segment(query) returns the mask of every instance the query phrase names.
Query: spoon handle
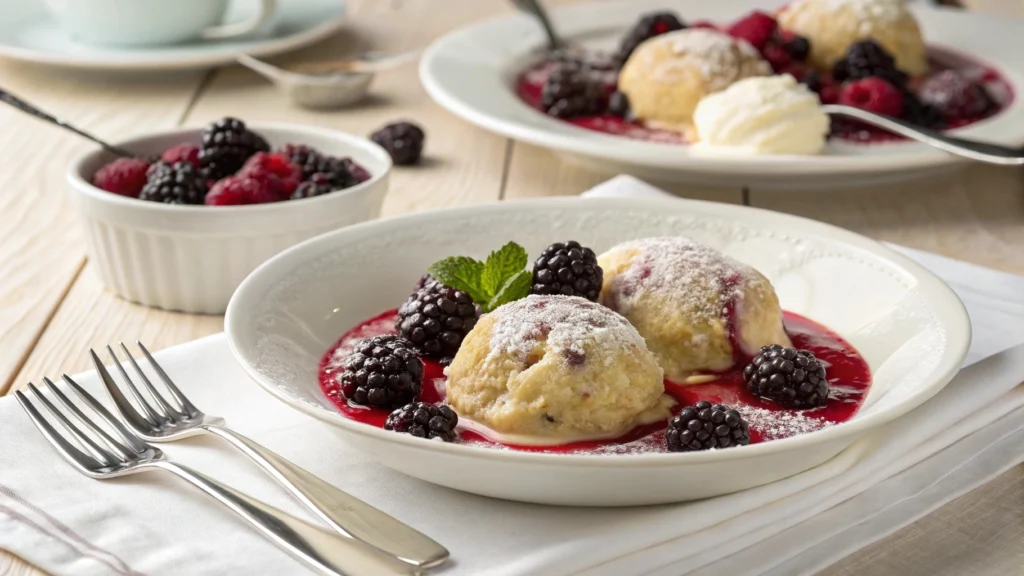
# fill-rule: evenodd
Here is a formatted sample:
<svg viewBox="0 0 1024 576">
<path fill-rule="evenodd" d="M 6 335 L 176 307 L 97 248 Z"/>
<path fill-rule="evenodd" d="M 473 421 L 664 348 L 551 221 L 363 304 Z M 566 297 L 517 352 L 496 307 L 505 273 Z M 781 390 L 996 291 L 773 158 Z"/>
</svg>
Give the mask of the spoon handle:
<svg viewBox="0 0 1024 576">
<path fill-rule="evenodd" d="M 28 114 L 56 125 L 75 133 L 101 146 L 105 149 L 119 156 L 128 157 L 133 157 L 136 155 L 122 148 L 109 144 L 90 134 L 72 125 L 49 114 L 32 105 L 4 90 L 0 88 L 0 101 L 12 106 Z"/>
<path fill-rule="evenodd" d="M 532 15 L 538 19 L 547 37 L 550 50 L 557 50 L 565 47 L 565 43 L 561 40 L 555 31 L 550 19 L 545 8 L 540 4 L 539 0 L 513 0 L 513 2 L 519 9 Z"/>
<path fill-rule="evenodd" d="M 938 131 L 922 128 L 902 120 L 888 117 L 850 106 L 840 105 L 826 105 L 821 108 L 828 114 L 850 117 L 891 132 L 929 145 L 952 154 L 982 162 L 1001 165 L 1024 165 L 1024 148 L 1016 148 L 948 136 Z"/>
</svg>

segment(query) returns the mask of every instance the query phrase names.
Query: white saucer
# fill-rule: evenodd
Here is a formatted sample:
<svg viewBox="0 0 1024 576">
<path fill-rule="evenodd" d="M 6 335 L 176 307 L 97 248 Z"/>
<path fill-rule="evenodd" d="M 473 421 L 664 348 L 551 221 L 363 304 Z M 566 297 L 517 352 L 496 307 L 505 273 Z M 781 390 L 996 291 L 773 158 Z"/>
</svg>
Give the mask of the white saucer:
<svg viewBox="0 0 1024 576">
<path fill-rule="evenodd" d="M 87 69 L 128 70 L 179 69 L 211 67 L 232 63 L 239 52 L 257 56 L 267 56 L 300 48 L 327 37 L 342 26 L 347 6 L 345 0 L 278 0 L 278 8 L 272 24 L 265 30 L 243 38 L 220 41 L 209 41 L 157 47 L 137 48 L 98 47 L 75 42 L 60 29 L 39 0 L 18 0 L 0 3 L 0 56 L 30 62 Z M 253 2 L 234 1 L 224 21 L 240 21 L 255 8 Z"/>
<path fill-rule="evenodd" d="M 753 186 L 759 188 L 830 188 L 868 185 L 903 179 L 953 167 L 962 161 L 919 143 L 899 142 L 862 145 L 832 140 L 825 154 L 817 156 L 706 157 L 685 146 L 644 142 L 590 131 L 549 117 L 523 103 L 511 89 L 517 74 L 545 45 L 544 35 L 532 17 L 512 15 L 469 26 L 444 36 L 428 48 L 421 62 L 420 75 L 425 88 L 439 104 L 476 125 L 503 135 L 558 151 L 573 159 L 610 172 L 626 172 L 653 179 L 684 181 L 721 186 Z M 931 45 L 969 55 L 999 70 L 1018 96 L 998 115 L 953 132 L 958 136 L 1011 145 L 1024 144 L 1024 52 L 1015 49 L 1012 39 L 1024 36 L 1024 21 L 1001 20 L 967 12 L 920 7 L 913 9 Z M 552 11 L 556 28 L 573 43 L 595 48 L 612 49 L 639 14 L 658 9 L 673 9 L 686 21 L 706 20 L 728 23 L 754 9 L 775 11 L 784 0 L 734 0 L 727 2 L 709 2 L 705 0 L 630 0 L 592 3 Z"/>
</svg>

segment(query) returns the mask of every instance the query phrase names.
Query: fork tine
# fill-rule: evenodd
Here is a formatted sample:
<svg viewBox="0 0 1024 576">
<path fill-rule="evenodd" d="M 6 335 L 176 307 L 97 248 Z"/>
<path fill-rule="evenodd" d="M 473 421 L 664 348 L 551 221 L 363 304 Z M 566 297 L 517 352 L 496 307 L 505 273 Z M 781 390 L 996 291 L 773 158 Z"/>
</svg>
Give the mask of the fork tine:
<svg viewBox="0 0 1024 576">
<path fill-rule="evenodd" d="M 67 375 L 63 373 L 62 378 L 67 385 L 75 392 L 78 397 L 98 414 L 124 441 L 131 449 L 140 454 L 146 451 L 147 445 L 135 434 L 126 427 L 116 418 L 100 403 L 90 394 L 71 378 Z"/>
<path fill-rule="evenodd" d="M 78 440 L 80 444 L 94 455 L 102 464 L 112 465 L 122 461 L 117 457 L 97 444 L 92 438 L 82 431 L 76 426 L 46 398 L 34 384 L 29 383 L 28 387 L 34 395 L 61 424 L 68 432 Z"/>
<path fill-rule="evenodd" d="M 117 407 L 118 411 L 133 428 L 143 430 L 148 430 L 159 426 L 155 422 L 149 419 L 138 411 L 126 397 L 120 388 L 115 382 L 110 374 L 94 350 L 90 349 L 90 353 L 95 367 L 109 394 Z"/>
<path fill-rule="evenodd" d="M 123 342 L 119 342 L 120 347 L 127 357 L 136 372 L 142 380 L 144 385 L 161 410 L 162 415 L 168 416 L 171 420 L 176 420 L 186 417 L 183 413 L 169 404 L 163 396 L 156 389 L 136 361 L 133 356 Z"/>
<path fill-rule="evenodd" d="M 108 345 L 107 350 L 114 362 L 114 365 L 120 373 L 125 384 L 129 389 L 131 393 L 143 410 L 145 419 L 151 423 L 151 426 L 159 427 L 165 423 L 166 418 L 158 415 L 154 409 L 142 395 L 129 376 L 112 348 Z"/>
<path fill-rule="evenodd" d="M 189 417 L 196 417 L 200 412 L 177 387 L 166 373 L 153 357 L 148 350 L 140 341 L 136 341 L 137 346 L 140 348 L 147 360 L 156 372 L 175 399 Z"/>
<path fill-rule="evenodd" d="M 43 381 L 50 391 L 79 422 L 88 429 L 92 431 L 106 446 L 114 452 L 120 455 L 122 459 L 130 459 L 134 457 L 127 447 L 117 441 L 113 438 L 100 426 L 87 416 L 48 378 L 44 376 Z"/>
<path fill-rule="evenodd" d="M 22 391 L 15 391 L 15 396 L 34 424 L 57 451 L 74 465 L 84 470 L 91 470 L 104 464 L 94 457 L 87 455 L 66 439 L 52 427 Z"/>
</svg>

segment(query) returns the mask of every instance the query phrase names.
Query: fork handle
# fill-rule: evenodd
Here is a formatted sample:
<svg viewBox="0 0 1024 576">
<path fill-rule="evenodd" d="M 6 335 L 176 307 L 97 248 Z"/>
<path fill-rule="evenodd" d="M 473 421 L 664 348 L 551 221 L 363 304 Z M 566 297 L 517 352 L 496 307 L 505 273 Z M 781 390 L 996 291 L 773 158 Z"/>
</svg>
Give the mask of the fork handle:
<svg viewBox="0 0 1024 576">
<path fill-rule="evenodd" d="M 145 465 L 169 471 L 196 486 L 238 514 L 252 525 L 263 535 L 321 574 L 333 576 L 375 576 L 383 574 L 409 575 L 414 568 L 356 540 L 325 530 L 251 497 L 187 467 L 158 459 Z"/>
<path fill-rule="evenodd" d="M 203 425 L 205 431 L 222 439 L 253 460 L 290 493 L 333 528 L 386 552 L 414 566 L 427 567 L 439 564 L 449 557 L 449 551 L 432 539 L 392 517 L 332 485 L 254 441 L 229 429 L 215 425 Z"/>
</svg>

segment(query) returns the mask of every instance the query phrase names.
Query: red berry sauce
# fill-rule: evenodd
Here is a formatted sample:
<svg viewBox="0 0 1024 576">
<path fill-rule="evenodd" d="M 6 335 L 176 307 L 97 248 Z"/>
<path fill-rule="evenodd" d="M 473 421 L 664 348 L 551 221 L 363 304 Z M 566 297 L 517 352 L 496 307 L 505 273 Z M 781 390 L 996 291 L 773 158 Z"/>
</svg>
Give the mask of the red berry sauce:
<svg viewBox="0 0 1024 576">
<path fill-rule="evenodd" d="M 676 411 L 701 400 L 727 404 L 739 410 L 751 427 L 751 444 L 789 437 L 821 429 L 851 419 L 863 403 L 871 382 L 870 370 L 866 362 L 850 344 L 823 326 L 796 314 L 785 312 L 784 317 L 785 328 L 797 348 L 810 350 L 826 367 L 831 390 L 829 403 L 823 407 L 806 411 L 787 409 L 750 394 L 743 383 L 742 368 L 749 359 L 738 362 L 738 367 L 717 376 L 711 383 L 684 386 L 665 380 L 666 393 L 677 400 Z M 352 405 L 342 396 L 337 379 L 345 358 L 357 340 L 383 334 L 393 333 L 397 311 L 391 310 L 368 320 L 346 332 L 321 360 L 319 378 L 321 389 L 342 414 L 353 420 L 382 428 L 389 411 Z M 461 430 L 459 442 L 471 445 L 536 452 L 589 454 L 629 454 L 665 452 L 664 432 L 667 422 L 637 428 L 616 439 L 575 442 L 552 446 L 521 446 L 504 444 L 490 440 L 473 431 Z M 423 390 L 417 400 L 432 403 L 441 402 L 445 397 L 443 367 L 434 361 L 424 360 Z"/>
<path fill-rule="evenodd" d="M 946 70 L 955 70 L 982 85 L 993 99 L 994 107 L 981 116 L 950 121 L 949 129 L 965 126 L 993 116 L 1010 105 L 1014 98 L 1014 92 L 1009 82 L 994 69 L 957 52 L 939 48 L 929 48 L 929 59 L 933 74 Z M 667 130 L 648 128 L 641 121 L 628 120 L 609 114 L 561 120 L 585 129 L 640 140 L 676 144 L 687 144 L 681 134 Z M 532 64 L 517 77 L 515 88 L 518 97 L 532 107 L 540 110 L 541 89 L 552 66 L 552 62 L 543 61 Z M 844 122 L 834 130 L 833 137 L 851 142 L 863 143 L 902 141 L 906 138 L 863 125 Z M 912 82 L 915 89 L 918 82 Z"/>
</svg>

